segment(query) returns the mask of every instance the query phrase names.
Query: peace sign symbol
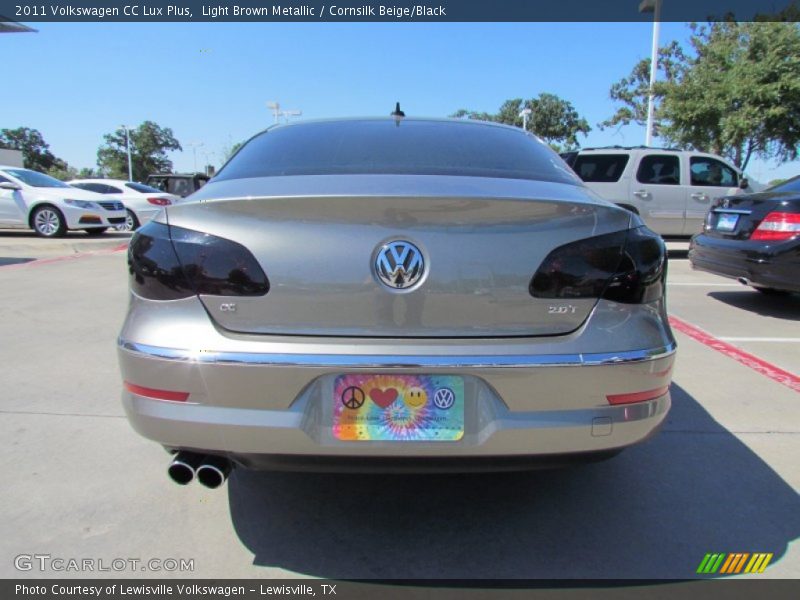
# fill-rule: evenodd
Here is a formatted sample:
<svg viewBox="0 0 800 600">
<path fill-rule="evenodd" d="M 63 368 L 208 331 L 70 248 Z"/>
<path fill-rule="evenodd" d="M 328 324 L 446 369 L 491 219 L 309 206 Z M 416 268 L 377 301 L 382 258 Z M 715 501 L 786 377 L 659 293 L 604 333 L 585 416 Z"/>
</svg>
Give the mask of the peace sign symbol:
<svg viewBox="0 0 800 600">
<path fill-rule="evenodd" d="M 341 393 L 341 400 L 344 405 L 345 406 L 350 409 L 358 409 L 364 404 L 365 398 L 365 394 L 359 387 L 353 386 L 349 386 Z"/>
</svg>

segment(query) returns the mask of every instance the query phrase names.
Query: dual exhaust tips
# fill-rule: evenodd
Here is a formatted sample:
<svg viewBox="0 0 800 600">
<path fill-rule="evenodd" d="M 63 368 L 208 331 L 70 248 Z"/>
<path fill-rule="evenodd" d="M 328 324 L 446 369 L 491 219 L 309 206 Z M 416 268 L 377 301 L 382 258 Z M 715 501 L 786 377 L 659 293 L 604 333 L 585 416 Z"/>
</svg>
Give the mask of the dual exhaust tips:
<svg viewBox="0 0 800 600">
<path fill-rule="evenodd" d="M 196 478 L 204 486 L 210 489 L 215 489 L 221 486 L 226 480 L 232 469 L 232 464 L 228 459 L 217 456 L 196 454 L 191 452 L 180 451 L 173 459 L 168 468 L 168 475 L 174 482 L 180 485 L 186 485 Z"/>
</svg>

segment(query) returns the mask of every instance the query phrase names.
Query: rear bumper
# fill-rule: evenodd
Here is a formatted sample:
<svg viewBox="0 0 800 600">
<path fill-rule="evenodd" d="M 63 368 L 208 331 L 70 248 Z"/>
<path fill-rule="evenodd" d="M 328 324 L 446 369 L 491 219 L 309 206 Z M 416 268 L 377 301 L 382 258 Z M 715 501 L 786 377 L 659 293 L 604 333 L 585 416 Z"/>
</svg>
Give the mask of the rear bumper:
<svg viewBox="0 0 800 600">
<path fill-rule="evenodd" d="M 169 448 L 191 450 L 226 456 L 249 468 L 445 471 L 493 470 L 568 463 L 616 451 L 645 439 L 659 427 L 670 407 L 669 385 L 675 352 L 674 343 L 650 349 L 610 353 L 513 353 L 397 355 L 330 352 L 307 353 L 267 351 L 263 352 L 203 351 L 144 345 L 120 338 L 118 350 L 124 380 L 160 389 L 189 391 L 188 402 L 162 401 L 124 390 L 121 398 L 132 427 L 144 436 Z M 464 436 L 453 442 L 343 441 L 334 437 L 332 429 L 335 378 L 343 373 L 419 374 L 456 375 L 464 379 Z M 611 406 L 606 396 L 658 389 L 661 394 L 647 401 Z"/>
<path fill-rule="evenodd" d="M 734 240 L 715 238 L 702 234 L 692 237 L 688 256 L 693 268 L 739 280 L 744 279 L 751 285 L 800 292 L 800 282 L 797 265 L 800 261 L 800 241 L 794 240 L 787 242 L 771 244 L 763 242 L 744 240 Z"/>
</svg>

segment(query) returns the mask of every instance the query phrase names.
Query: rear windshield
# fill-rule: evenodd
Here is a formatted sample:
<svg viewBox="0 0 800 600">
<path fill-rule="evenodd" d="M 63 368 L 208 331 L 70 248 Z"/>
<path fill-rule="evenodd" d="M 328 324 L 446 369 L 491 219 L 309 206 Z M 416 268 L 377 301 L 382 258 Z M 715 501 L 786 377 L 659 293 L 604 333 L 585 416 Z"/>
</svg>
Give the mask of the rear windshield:
<svg viewBox="0 0 800 600">
<path fill-rule="evenodd" d="M 268 130 L 251 139 L 215 177 L 216 181 L 255 177 L 298 175 L 377 174 L 447 175 L 525 179 L 575 184 L 580 183 L 554 152 L 532 137 L 511 129 L 465 122 L 403 120 L 398 123 L 391 119 L 383 120 L 323 122 L 300 124 Z"/>
<path fill-rule="evenodd" d="M 155 188 L 151 186 L 135 182 L 126 182 L 125 186 L 138 192 L 145 193 L 162 193 L 161 190 Z"/>
<path fill-rule="evenodd" d="M 586 154 L 577 156 L 571 167 L 584 182 L 615 182 L 619 180 L 628 162 L 628 155 L 624 154 Z"/>
</svg>

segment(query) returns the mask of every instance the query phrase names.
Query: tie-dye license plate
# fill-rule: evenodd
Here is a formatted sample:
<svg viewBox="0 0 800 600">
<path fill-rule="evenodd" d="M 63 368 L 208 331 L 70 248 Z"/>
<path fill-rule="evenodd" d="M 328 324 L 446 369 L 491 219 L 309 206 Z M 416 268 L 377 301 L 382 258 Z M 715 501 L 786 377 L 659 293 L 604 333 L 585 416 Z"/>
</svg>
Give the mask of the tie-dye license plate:
<svg viewBox="0 0 800 600">
<path fill-rule="evenodd" d="M 337 439 L 347 441 L 458 441 L 464 436 L 464 380 L 457 376 L 362 374 L 349 374 L 336 377 L 334 389 L 333 432 Z"/>
</svg>

